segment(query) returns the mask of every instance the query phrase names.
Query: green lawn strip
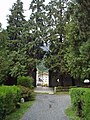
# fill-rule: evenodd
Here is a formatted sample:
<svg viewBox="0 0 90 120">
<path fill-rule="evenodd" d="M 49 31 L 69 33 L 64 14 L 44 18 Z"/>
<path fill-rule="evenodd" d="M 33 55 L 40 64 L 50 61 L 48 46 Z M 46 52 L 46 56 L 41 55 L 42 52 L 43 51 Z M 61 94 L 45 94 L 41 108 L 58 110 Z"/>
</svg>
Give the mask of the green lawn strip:
<svg viewBox="0 0 90 120">
<path fill-rule="evenodd" d="M 28 108 L 30 108 L 34 102 L 35 101 L 31 101 L 23 103 L 22 103 L 20 108 L 18 109 L 14 112 L 7 116 L 5 120 L 21 120 L 19 119 L 23 117 L 22 116 L 26 113 L 24 112 L 27 112 Z"/>
<path fill-rule="evenodd" d="M 66 114 L 70 119 L 71 120 L 82 120 L 77 116 L 75 114 L 75 110 L 74 112 L 70 106 L 69 108 L 67 108 L 65 112 Z"/>
</svg>

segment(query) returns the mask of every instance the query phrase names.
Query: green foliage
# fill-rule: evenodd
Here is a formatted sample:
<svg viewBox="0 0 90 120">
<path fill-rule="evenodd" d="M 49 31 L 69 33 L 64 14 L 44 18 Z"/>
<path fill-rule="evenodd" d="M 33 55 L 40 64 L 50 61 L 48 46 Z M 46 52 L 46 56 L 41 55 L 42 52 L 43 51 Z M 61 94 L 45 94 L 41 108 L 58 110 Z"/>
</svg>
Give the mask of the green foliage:
<svg viewBox="0 0 90 120">
<path fill-rule="evenodd" d="M 0 85 L 4 83 L 7 76 L 9 66 L 10 62 L 7 54 L 8 52 L 7 48 L 6 50 L 7 42 L 7 35 L 6 31 L 2 30 L 0 33 Z"/>
<path fill-rule="evenodd" d="M 5 56 L 7 56 L 5 52 L 7 51 L 0 51 L 0 85 L 4 83 L 7 76 L 9 65 L 9 61 L 7 57 Z"/>
<path fill-rule="evenodd" d="M 65 64 L 69 73 L 76 79 L 80 80 L 84 80 L 85 78 L 89 78 L 90 76 L 89 65 L 90 67 L 90 55 L 89 57 L 90 52 L 89 48 L 90 44 L 89 40 L 90 38 L 90 23 L 89 21 L 90 17 L 87 16 L 89 16 L 88 12 L 90 12 L 90 8 L 89 10 L 90 4 L 88 4 L 89 0 L 88 2 L 84 2 L 88 0 L 83 1 L 85 0 L 83 0 L 81 4 L 81 2 L 77 0 L 75 1 L 71 0 L 69 3 L 67 11 L 68 11 L 70 16 L 69 15 L 69 19 L 66 25 L 66 45 L 67 43 L 66 53 L 64 57 L 65 61 Z M 86 7 L 87 5 L 87 9 Z"/>
<path fill-rule="evenodd" d="M 17 85 L 19 85 L 27 87 L 32 88 L 33 84 L 33 78 L 29 76 L 19 76 L 17 79 Z"/>
<path fill-rule="evenodd" d="M 79 78 L 80 75 L 81 77 L 81 73 L 82 69 L 81 66 L 82 64 L 79 60 L 79 56 L 80 52 L 79 54 L 79 48 L 81 44 L 82 41 L 81 41 L 79 37 L 80 37 L 79 34 L 79 32 L 77 24 L 74 20 L 74 22 L 72 21 L 66 25 L 66 31 L 67 31 L 66 35 L 67 41 L 66 40 L 68 47 L 66 48 L 66 52 L 64 58 L 66 61 L 65 63 L 67 68 L 68 68 L 69 73 L 70 71 L 71 76 L 73 76 L 75 78 Z"/>
<path fill-rule="evenodd" d="M 33 32 L 33 26 L 35 27 L 35 25 L 34 24 L 30 24 L 25 20 L 25 16 L 23 14 L 24 10 L 23 9 L 23 2 L 22 4 L 21 0 L 17 0 L 16 3 L 15 2 L 10 10 L 11 14 L 8 17 L 8 22 L 7 31 L 9 39 L 7 43 L 8 55 L 10 62 L 9 70 L 8 71 L 8 75 L 12 77 L 17 78 L 18 76 L 22 76 L 31 75 L 32 77 L 33 72 L 36 67 L 36 62 L 40 59 L 41 59 L 44 53 L 42 49 L 40 48 L 41 42 L 37 40 L 35 40 L 39 37 L 34 35 L 37 34 Z M 35 21 L 31 20 L 30 23 Z M 32 32 L 30 32 L 31 30 Z"/>
<path fill-rule="evenodd" d="M 47 31 L 47 43 L 49 43 L 49 51 L 47 53 L 45 58 L 46 66 L 50 68 L 49 69 L 58 71 L 58 72 L 62 74 L 62 73 L 66 72 L 65 67 L 64 59 L 65 49 L 65 41 L 64 43 L 65 37 L 65 31 L 64 27 L 66 23 L 65 18 L 65 14 L 64 16 L 65 11 L 64 7 L 65 9 L 67 2 L 65 0 L 61 1 L 63 0 L 57 0 L 55 1 L 50 1 L 48 5 L 46 6 L 47 14 L 47 26 L 48 24 Z"/>
<path fill-rule="evenodd" d="M 89 78 L 90 76 L 90 39 L 89 39 L 85 42 L 83 42 L 82 46 L 80 48 L 80 56 L 79 60 L 83 61 L 82 62 L 82 67 L 83 65 L 82 69 L 82 73 L 81 77 L 84 78 Z"/>
<path fill-rule="evenodd" d="M 30 6 L 31 13 L 28 26 L 29 26 L 29 31 L 31 39 L 30 40 L 28 46 L 29 44 L 28 48 L 29 46 L 29 51 L 28 51 L 30 56 L 31 56 L 35 59 L 42 59 L 43 55 L 44 55 L 44 51 L 42 50 L 41 45 L 42 47 L 44 42 L 45 36 L 46 25 L 45 22 L 46 18 L 45 14 L 46 16 L 45 11 L 45 7 L 44 0 L 37 0 L 39 1 L 35 0 L 32 0 Z"/>
<path fill-rule="evenodd" d="M 81 120 L 80 117 L 76 116 L 75 111 L 70 107 L 68 108 L 67 108 L 65 112 L 68 117 L 72 120 Z"/>
<path fill-rule="evenodd" d="M 8 17 L 8 24 L 7 29 L 8 37 L 9 41 L 8 39 L 7 44 L 8 56 L 10 63 L 9 69 L 8 71 L 8 75 L 12 77 L 16 78 L 21 75 L 26 75 L 27 73 L 26 66 L 27 68 L 26 63 L 27 63 L 26 58 L 27 60 L 25 48 L 23 45 L 24 44 L 22 40 L 22 37 L 24 33 L 23 34 L 25 24 L 27 23 L 25 19 L 25 16 L 22 14 L 24 13 L 23 6 L 23 2 L 22 4 L 21 0 L 17 0 L 16 3 L 15 2 L 10 10 L 11 14 Z"/>
<path fill-rule="evenodd" d="M 12 112 L 9 116 L 8 114 L 5 120 L 20 120 L 23 116 L 25 113 L 26 111 L 27 113 L 28 108 L 30 108 L 33 104 L 34 101 L 29 101 L 21 104 L 19 109 L 18 109 L 14 112 Z"/>
<path fill-rule="evenodd" d="M 21 89 L 15 86 L 0 86 L 0 120 L 3 120 L 6 116 L 6 115 L 11 113 L 12 112 L 16 109 L 16 105 L 18 101 L 19 101 L 21 96 L 20 97 L 21 92 L 20 94 L 21 91 L 19 90 Z"/>
<path fill-rule="evenodd" d="M 8 34 L 10 40 L 14 40 L 19 39 L 20 40 L 22 36 L 23 27 L 25 23 L 25 16 L 22 14 L 24 13 L 23 6 L 23 2 L 22 4 L 21 0 L 17 0 L 16 3 L 13 4 L 12 9 L 10 9 L 11 15 L 9 15 L 7 21 L 8 19 L 8 24 L 7 28 Z"/>
<path fill-rule="evenodd" d="M 71 101 L 73 110 L 75 111 L 77 116 L 81 117 L 82 119 L 89 120 L 90 116 L 89 109 L 90 111 L 90 106 L 89 108 L 90 104 L 90 89 L 88 88 L 72 88 L 70 91 Z"/>
<path fill-rule="evenodd" d="M 77 88 L 72 88 L 70 91 L 71 100 L 72 106 L 72 107 L 76 112 L 77 115 L 81 117 L 82 115 L 82 98 L 83 94 L 85 91 L 85 89 L 81 88 L 83 89 Z"/>
<path fill-rule="evenodd" d="M 89 113 L 90 109 L 90 90 L 89 90 L 85 91 L 85 92 L 83 96 L 83 102 L 84 100 L 83 105 L 83 115 L 86 120 L 89 120 L 90 118 L 90 111 Z"/>
<path fill-rule="evenodd" d="M 18 85 L 20 86 L 17 86 L 20 88 L 21 92 L 21 98 L 24 98 L 25 101 L 31 101 L 35 99 L 35 95 L 33 91 L 34 90 L 23 86 Z"/>
<path fill-rule="evenodd" d="M 60 74 L 65 74 L 69 73 L 73 78 L 80 80 L 89 79 L 90 75 L 90 16 L 90 4 L 89 0 L 82 0 L 82 2 L 78 0 L 73 1 L 73 0 L 67 1 L 69 0 L 52 0 L 46 5 L 45 6 L 44 0 L 32 0 L 30 7 L 31 13 L 30 18 L 27 22 L 25 19 L 23 7 L 23 2 L 22 4 L 21 0 L 17 0 L 13 5 L 11 9 L 10 10 L 11 14 L 9 15 L 8 16 L 8 24 L 7 29 L 8 37 L 6 37 L 6 31 L 2 31 L 1 26 L 0 24 L 0 84 L 4 83 L 5 80 L 7 76 L 8 75 L 12 77 L 16 78 L 19 76 L 33 75 L 33 71 L 35 70 L 36 66 L 36 65 L 43 57 L 44 55 L 45 64 L 51 71 L 55 70 Z"/>
<path fill-rule="evenodd" d="M 22 75 L 26 75 L 27 72 L 26 67 L 26 61 L 27 61 L 25 57 L 26 56 L 24 52 L 22 51 L 18 51 L 20 50 L 16 51 L 11 51 L 9 55 L 9 58 L 11 61 L 9 69 L 10 69 L 9 74 L 11 74 L 12 77 L 17 77 Z"/>
</svg>

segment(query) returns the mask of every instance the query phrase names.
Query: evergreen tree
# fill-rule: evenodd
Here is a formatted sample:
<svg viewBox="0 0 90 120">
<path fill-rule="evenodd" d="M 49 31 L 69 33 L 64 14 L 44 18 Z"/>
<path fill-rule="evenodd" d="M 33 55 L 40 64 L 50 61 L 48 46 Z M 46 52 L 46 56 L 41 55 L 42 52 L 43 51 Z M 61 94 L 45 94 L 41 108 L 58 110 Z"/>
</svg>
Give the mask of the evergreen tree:
<svg viewBox="0 0 90 120">
<path fill-rule="evenodd" d="M 7 34 L 5 30 L 3 30 L 0 26 L 0 85 L 5 83 L 5 81 L 7 77 L 8 70 L 10 63 L 7 53 L 8 52 L 6 48 L 7 42 Z"/>
<path fill-rule="evenodd" d="M 90 49 L 90 25 L 89 21 L 90 19 L 89 14 L 90 10 L 89 7 L 90 9 L 90 4 L 87 3 L 90 3 L 88 0 L 83 0 L 81 4 L 81 1 L 76 0 L 76 1 L 73 2 L 72 0 L 70 3 L 68 9 L 70 15 L 69 19 L 70 18 L 68 22 L 67 21 L 66 30 L 66 35 L 68 47 L 66 50 L 66 56 L 65 54 L 66 64 L 67 62 L 66 67 L 67 65 L 68 70 L 72 76 L 76 79 L 81 80 L 83 80 L 87 78 L 89 79 L 90 75 L 90 55 L 89 57 L 90 51 L 89 53 Z"/>
<path fill-rule="evenodd" d="M 26 23 L 25 16 L 22 14 L 24 13 L 23 6 L 23 2 L 22 4 L 21 0 L 17 0 L 16 3 L 13 4 L 12 9 L 10 9 L 11 13 L 12 14 L 8 16 L 8 22 L 7 31 L 9 39 L 7 43 L 8 55 L 10 62 L 11 60 L 8 74 L 8 76 L 12 77 L 17 78 L 17 76 L 22 75 L 26 75 L 26 65 L 25 67 L 26 59 L 26 55 L 24 51 L 25 48 L 23 48 L 24 44 L 23 39 L 24 30 L 27 22 Z M 24 40 L 25 42 L 25 39 Z"/>
<path fill-rule="evenodd" d="M 23 6 L 23 2 L 22 4 L 21 0 L 17 0 L 16 3 L 15 2 L 10 10 L 11 11 L 11 15 L 9 15 L 7 21 L 8 19 L 8 24 L 7 28 L 8 34 L 10 40 L 14 40 L 19 39 L 20 40 L 22 36 L 22 33 L 25 22 L 25 16 L 22 14 L 24 13 Z"/>
<path fill-rule="evenodd" d="M 65 39 L 65 32 L 64 27 L 66 23 L 65 19 L 65 15 L 66 1 L 62 0 L 64 1 L 60 0 L 52 0 L 47 6 L 47 12 L 48 10 L 47 16 L 48 20 L 47 22 L 48 26 L 47 30 L 48 34 L 49 46 L 50 44 L 49 52 L 47 54 L 46 64 L 49 64 L 47 65 L 51 68 L 49 69 L 55 70 L 60 73 L 63 74 L 65 71 L 64 61 L 65 43 L 64 45 Z"/>
<path fill-rule="evenodd" d="M 62 74 L 70 73 L 70 75 L 76 79 L 83 79 L 88 78 L 89 80 L 90 74 L 90 21 L 90 4 L 89 0 L 78 0 L 74 1 L 72 0 L 68 2 L 68 0 L 51 0 L 48 5 L 45 5 L 44 0 L 32 0 L 30 7 L 31 13 L 29 21 L 25 21 L 25 17 L 23 14 L 24 10 L 23 9 L 23 4 L 21 0 L 17 0 L 12 7 L 12 9 L 10 9 L 11 13 L 12 14 L 8 16 L 8 24 L 7 29 L 9 41 L 8 39 L 8 43 L 6 39 L 7 36 L 5 32 L 6 31 L 1 31 L 0 34 L 0 68 L 1 66 L 0 72 L 1 78 L 5 78 L 4 77 L 6 73 L 4 75 L 5 70 L 8 71 L 9 76 L 16 77 L 22 75 L 33 75 L 37 62 L 38 64 L 44 55 L 44 57 L 46 64 L 46 65 L 49 69 L 54 71 L 55 70 L 59 75 Z M 6 51 L 5 53 L 2 51 Z M 2 80 L 1 83 L 3 83 Z M 5 67 L 2 66 L 7 66 Z"/>
<path fill-rule="evenodd" d="M 29 43 L 28 45 L 29 51 L 28 51 L 30 56 L 35 59 L 39 59 L 38 60 L 42 59 L 42 58 L 44 54 L 44 52 L 42 48 L 41 50 L 41 46 L 43 46 L 44 40 L 45 34 L 44 36 L 45 29 L 46 29 L 44 20 L 45 16 L 45 9 L 44 0 L 32 0 L 31 5 L 30 3 L 31 16 L 30 14 L 29 25 L 29 33 L 30 37 L 28 43 Z"/>
<path fill-rule="evenodd" d="M 30 7 L 31 13 L 30 18 L 26 25 L 28 27 L 24 27 L 27 28 L 24 33 L 23 36 L 26 40 L 24 41 L 23 39 L 24 45 L 23 43 L 26 52 L 27 58 L 27 63 L 26 65 L 28 72 L 29 75 L 34 75 L 32 74 L 36 71 L 34 71 L 36 68 L 36 64 L 38 64 L 38 62 L 43 58 L 44 52 L 42 48 L 41 50 L 41 46 L 43 45 L 44 32 L 43 34 L 44 30 L 44 16 L 45 18 L 44 11 L 44 1 L 42 0 L 32 0 L 31 5 L 30 3 Z"/>
</svg>

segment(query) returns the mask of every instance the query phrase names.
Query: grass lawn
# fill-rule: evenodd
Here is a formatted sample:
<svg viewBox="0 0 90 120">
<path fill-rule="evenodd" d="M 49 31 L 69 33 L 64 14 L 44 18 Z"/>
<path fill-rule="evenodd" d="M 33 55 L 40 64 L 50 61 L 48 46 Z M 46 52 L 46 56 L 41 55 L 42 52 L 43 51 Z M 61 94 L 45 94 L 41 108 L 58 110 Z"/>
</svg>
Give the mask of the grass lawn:
<svg viewBox="0 0 90 120">
<path fill-rule="evenodd" d="M 30 106 L 33 106 L 31 105 L 35 102 L 34 101 L 30 101 L 28 102 L 22 103 L 20 108 L 18 109 L 14 112 L 7 116 L 5 120 L 20 120 L 21 117 L 22 119 L 22 117 L 26 111 L 27 111 Z"/>
<path fill-rule="evenodd" d="M 76 116 L 74 111 L 73 111 L 71 107 L 69 107 L 68 109 L 67 107 L 65 114 L 66 112 L 66 114 L 70 119 L 71 120 L 82 120 L 77 116 Z"/>
</svg>

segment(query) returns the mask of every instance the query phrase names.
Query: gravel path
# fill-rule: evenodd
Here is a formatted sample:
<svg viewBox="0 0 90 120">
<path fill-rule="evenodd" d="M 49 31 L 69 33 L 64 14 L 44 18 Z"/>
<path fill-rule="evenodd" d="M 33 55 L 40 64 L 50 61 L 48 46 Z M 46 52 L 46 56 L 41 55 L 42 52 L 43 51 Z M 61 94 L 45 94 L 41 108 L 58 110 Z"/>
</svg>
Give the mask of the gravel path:
<svg viewBox="0 0 90 120">
<path fill-rule="evenodd" d="M 54 95 L 42 94 L 38 94 L 36 98 L 36 101 L 35 102 L 32 106 L 28 111 L 26 114 L 25 112 L 25 114 L 21 120 L 69 120 L 65 114 L 64 112 L 66 108 L 70 105 L 70 96 L 68 95 Z"/>
</svg>

